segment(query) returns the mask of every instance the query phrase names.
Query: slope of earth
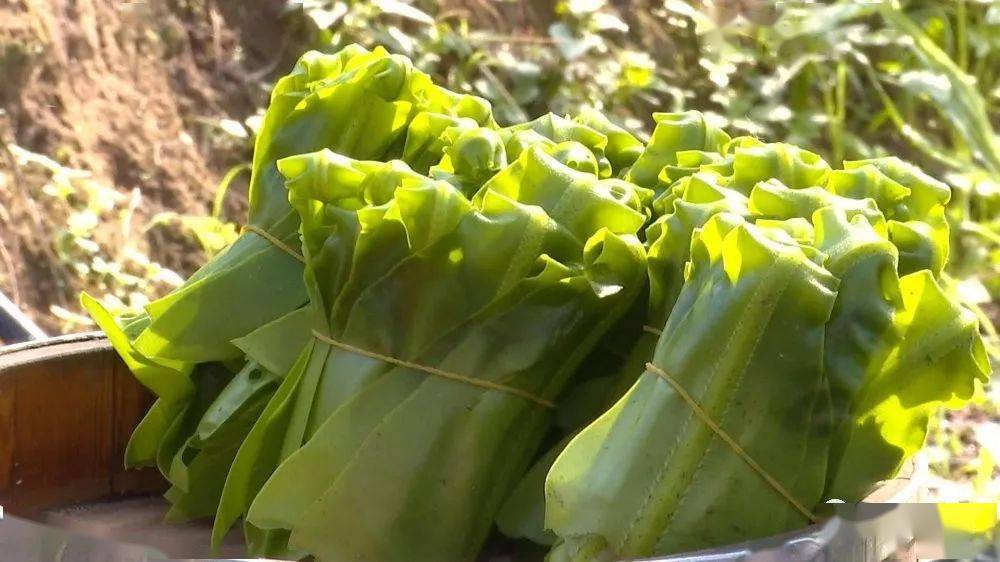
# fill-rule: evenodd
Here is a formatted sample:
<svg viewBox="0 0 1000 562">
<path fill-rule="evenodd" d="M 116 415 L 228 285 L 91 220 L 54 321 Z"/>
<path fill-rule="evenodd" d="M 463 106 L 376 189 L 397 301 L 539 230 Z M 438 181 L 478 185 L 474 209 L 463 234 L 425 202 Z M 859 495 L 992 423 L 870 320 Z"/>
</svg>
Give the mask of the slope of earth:
<svg viewBox="0 0 1000 562">
<path fill-rule="evenodd" d="M 162 210 L 202 216 L 209 211 L 217 183 L 228 168 L 249 158 L 249 142 L 224 133 L 218 125 L 221 119 L 243 120 L 266 102 L 266 78 L 289 63 L 285 25 L 281 17 L 282 1 L 180 0 L 126 3 L 107 0 L 14 0 L 0 5 L 0 92 L 0 174 L 0 288 L 52 333 L 61 326 L 48 310 L 51 304 L 73 308 L 80 283 L 65 269 L 75 267 L 60 253 L 58 240 L 65 235 L 66 212 L 41 191 L 51 176 L 20 165 L 6 146 L 12 144 L 50 157 L 61 165 L 87 171 L 94 183 L 109 186 L 125 197 L 137 187 L 142 198 L 129 221 L 101 220 L 93 237 L 102 247 L 120 246 L 124 236 L 154 260 L 184 276 L 205 259 L 185 237 L 165 228 L 144 229 L 149 218 Z M 228 202 L 237 217 L 241 195 Z"/>
</svg>

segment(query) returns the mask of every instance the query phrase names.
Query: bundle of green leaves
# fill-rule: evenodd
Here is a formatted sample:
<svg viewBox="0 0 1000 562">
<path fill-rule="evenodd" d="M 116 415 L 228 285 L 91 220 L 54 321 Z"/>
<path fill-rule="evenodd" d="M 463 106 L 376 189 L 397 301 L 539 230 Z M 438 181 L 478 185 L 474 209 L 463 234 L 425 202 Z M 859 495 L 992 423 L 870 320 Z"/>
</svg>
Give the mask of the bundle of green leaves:
<svg viewBox="0 0 1000 562">
<path fill-rule="evenodd" d="M 84 295 L 83 304 L 139 379 L 158 399 L 132 436 L 126 454 L 129 467 L 156 463 L 179 491 L 192 484 L 177 471 L 194 457 L 182 444 L 193 435 L 206 410 L 222 408 L 229 417 L 248 404 L 228 402 L 226 408 L 212 403 L 230 397 L 222 389 L 234 371 L 246 374 L 261 391 L 275 386 L 264 384 L 254 374 L 264 369 L 272 378 L 283 376 L 309 338 L 307 314 L 295 312 L 309 303 L 303 279 L 304 260 L 299 249 L 299 215 L 291 208 L 277 161 L 285 157 L 329 147 L 351 157 L 374 159 L 402 158 L 415 163 L 440 154 L 442 147 L 427 141 L 443 131 L 443 125 L 493 124 L 489 104 L 476 97 L 456 94 L 436 86 L 404 57 L 392 56 L 380 48 L 370 52 L 354 45 L 330 56 L 314 52 L 305 54 L 292 72 L 277 83 L 255 149 L 251 181 L 248 226 L 231 247 L 206 264 L 173 293 L 148 305 L 144 316 L 114 320 L 97 301 Z M 210 490 L 196 490 L 198 506 L 188 506 L 172 492 L 175 517 L 183 519 L 213 514 L 225 476 L 223 468 Z M 233 457 L 240 441 L 226 438 L 223 443 L 229 452 L 216 459 L 213 475 Z M 252 412 L 243 412 L 245 419 L 240 429 L 245 433 L 254 420 Z M 209 443 L 199 443 L 206 451 L 213 448 Z M 209 436 L 201 431 L 200 442 Z"/>
<path fill-rule="evenodd" d="M 929 415 L 942 405 L 957 406 L 969 400 L 990 371 L 975 317 L 941 287 L 949 247 L 944 208 L 951 194 L 945 185 L 895 158 L 844 163 L 844 169 L 833 170 L 816 155 L 785 144 L 765 144 L 750 138 L 727 140 L 696 121 L 694 138 L 717 138 L 723 147 L 713 156 L 685 154 L 680 160 L 705 163 L 680 172 L 668 162 L 659 175 L 660 183 L 675 178 L 652 205 L 664 213 L 646 230 L 650 284 L 646 331 L 659 335 L 654 347 L 649 336 L 640 339 L 619 376 L 633 383 L 612 406 L 579 432 L 555 459 L 545 481 L 545 525 L 558 538 L 551 560 L 605 560 L 679 552 L 774 534 L 809 523 L 827 500 L 861 501 L 879 482 L 891 478 L 925 440 Z M 661 132 L 652 139 L 681 138 L 680 131 Z M 659 127 L 677 129 L 676 119 L 659 121 Z"/>
<path fill-rule="evenodd" d="M 696 112 L 653 115 L 658 126 L 647 144 L 594 111 L 573 118 L 550 115 L 501 129 L 482 99 L 443 90 L 401 57 L 351 46 L 333 55 L 308 54 L 277 85 L 255 148 L 248 225 L 236 242 L 139 318 L 115 319 L 85 294 L 83 302 L 140 381 L 158 397 L 130 440 L 126 461 L 130 466 L 156 465 L 170 483 L 171 520 L 215 517 L 215 545 L 240 519 L 252 555 L 325 560 L 473 560 L 492 529 L 554 545 L 552 560 L 599 560 L 674 552 L 767 535 L 803 524 L 828 499 L 858 500 L 877 482 L 891 477 L 922 442 L 932 409 L 963 404 L 989 372 L 974 317 L 940 287 L 949 248 L 948 187 L 897 159 L 848 162 L 838 171 L 805 149 L 725 134 Z"/>
</svg>

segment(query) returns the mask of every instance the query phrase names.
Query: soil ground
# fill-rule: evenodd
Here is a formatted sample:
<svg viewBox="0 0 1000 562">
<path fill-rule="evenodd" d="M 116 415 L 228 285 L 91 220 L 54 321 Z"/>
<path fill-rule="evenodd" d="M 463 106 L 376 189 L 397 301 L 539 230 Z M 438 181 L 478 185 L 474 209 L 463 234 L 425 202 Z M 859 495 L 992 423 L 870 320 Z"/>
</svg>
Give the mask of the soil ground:
<svg viewBox="0 0 1000 562">
<path fill-rule="evenodd" d="M 0 3 L 0 131 L 2 140 L 57 159 L 61 164 L 90 171 L 94 179 L 126 193 L 138 186 L 144 197 L 134 222 L 140 225 L 162 210 L 201 215 L 208 213 L 218 181 L 227 169 L 250 158 L 248 145 L 220 132 L 217 124 L 222 117 L 240 121 L 266 103 L 266 79 L 290 63 L 285 19 L 281 17 L 283 1 L 204 0 L 143 2 L 112 2 L 104 0 L 14 0 Z M 0 288 L 50 332 L 58 326 L 49 314 L 49 305 L 72 299 L 78 288 L 51 266 L 53 230 L 60 228 L 37 202 L 40 182 L 14 174 L 14 186 L 0 190 Z M 143 241 L 152 258 L 182 274 L 190 273 L 202 259 L 186 239 L 163 228 L 123 234 L 148 238 Z M 237 187 L 230 198 L 234 217 L 245 198 Z M 0 154 L 0 168 L 12 170 L 10 154 Z"/>
</svg>

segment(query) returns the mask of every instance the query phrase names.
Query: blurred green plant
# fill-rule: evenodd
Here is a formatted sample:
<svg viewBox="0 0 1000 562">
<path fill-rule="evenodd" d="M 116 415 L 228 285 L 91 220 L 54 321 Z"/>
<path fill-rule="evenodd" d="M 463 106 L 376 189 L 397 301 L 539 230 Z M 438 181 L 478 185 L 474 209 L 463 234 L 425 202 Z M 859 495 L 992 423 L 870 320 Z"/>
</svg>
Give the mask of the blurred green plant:
<svg viewBox="0 0 1000 562">
<path fill-rule="evenodd" d="M 224 250 L 235 241 L 239 233 L 235 224 L 226 220 L 224 216 L 224 205 L 226 197 L 234 181 L 240 176 L 250 171 L 250 163 L 243 163 L 230 168 L 219 183 L 213 203 L 211 214 L 206 216 L 186 214 L 180 214 L 173 212 L 161 212 L 154 215 L 147 226 L 147 230 L 158 226 L 177 227 L 194 237 L 204 252 L 206 261 L 212 258 Z M 257 129 L 251 129 L 255 135 Z"/>
<path fill-rule="evenodd" d="M 52 233 L 35 232 L 37 236 L 50 236 L 52 240 L 42 240 L 50 245 L 71 286 L 70 291 L 74 294 L 83 289 L 101 295 L 102 303 L 117 315 L 140 312 L 151 298 L 181 284 L 183 280 L 178 274 L 154 261 L 140 247 L 135 232 L 136 212 L 142 204 L 142 193 L 137 187 L 126 195 L 111 186 L 94 180 L 88 172 L 65 166 L 46 156 L 29 151 L 17 145 L 9 144 L 4 148 L 12 155 L 18 178 L 37 178 L 37 190 L 27 194 L 35 199 L 34 204 L 44 211 Z M 94 324 L 68 300 L 67 306 L 51 305 L 51 313 L 60 320 L 62 330 L 68 333 Z"/>
<path fill-rule="evenodd" d="M 497 119 L 504 124 L 523 121 L 549 111 L 557 113 L 577 112 L 585 106 L 614 111 L 617 121 L 641 132 L 648 128 L 648 114 L 655 109 L 680 108 L 682 91 L 661 70 L 653 53 L 628 37 L 635 33 L 621 14 L 604 0 L 559 0 L 550 11 L 534 18 L 512 16 L 525 7 L 512 2 L 474 2 L 482 13 L 470 13 L 466 8 L 448 8 L 449 4 L 419 0 L 409 3 L 399 0 L 301 0 L 288 2 L 288 11 L 302 15 L 316 31 L 313 46 L 330 52 L 354 42 L 368 47 L 379 45 L 412 58 L 416 65 L 450 88 L 474 92 L 493 101 Z M 688 22 L 665 18 L 666 11 L 661 7 L 655 10 L 655 33 L 693 53 L 698 49 L 682 39 Z"/>
</svg>

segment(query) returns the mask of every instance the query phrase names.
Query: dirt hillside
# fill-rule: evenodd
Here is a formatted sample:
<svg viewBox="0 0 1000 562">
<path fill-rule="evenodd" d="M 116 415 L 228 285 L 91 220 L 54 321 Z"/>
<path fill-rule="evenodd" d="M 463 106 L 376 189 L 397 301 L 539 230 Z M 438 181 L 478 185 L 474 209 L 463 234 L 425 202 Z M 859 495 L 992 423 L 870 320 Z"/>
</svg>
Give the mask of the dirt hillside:
<svg viewBox="0 0 1000 562">
<path fill-rule="evenodd" d="M 291 63 L 280 1 L 206 0 L 131 2 L 103 0 L 15 0 L 0 4 L 0 132 L 4 141 L 53 158 L 63 164 L 92 172 L 93 178 L 126 193 L 138 186 L 144 199 L 135 221 L 137 225 L 164 208 L 183 213 L 206 214 L 221 175 L 233 165 L 249 159 L 248 145 L 220 132 L 217 124 L 222 117 L 240 121 L 266 102 L 266 79 Z M 52 266 L 52 241 L 61 225 L 38 202 L 41 181 L 13 170 L 13 158 L 0 152 L 0 169 L 14 178 L 0 192 L 0 287 L 51 331 L 55 326 L 48 316 L 48 304 L 72 301 L 78 289 Z M 183 274 L 189 272 L 202 258 L 179 235 L 175 241 L 166 229 L 107 234 L 145 237 L 153 258 Z M 239 207 L 238 189 L 231 203 Z"/>
</svg>

